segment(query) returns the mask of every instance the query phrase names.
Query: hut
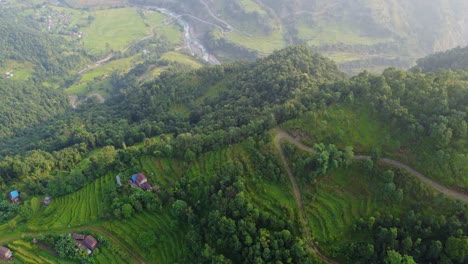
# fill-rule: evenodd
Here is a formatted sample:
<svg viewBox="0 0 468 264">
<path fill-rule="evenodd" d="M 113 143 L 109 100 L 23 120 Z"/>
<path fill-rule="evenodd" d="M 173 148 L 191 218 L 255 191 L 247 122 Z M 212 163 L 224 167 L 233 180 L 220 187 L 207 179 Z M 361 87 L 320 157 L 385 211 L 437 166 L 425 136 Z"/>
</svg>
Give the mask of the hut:
<svg viewBox="0 0 468 264">
<path fill-rule="evenodd" d="M 44 201 L 43 202 L 43 206 L 46 207 L 50 204 L 51 200 L 51 197 L 45 197 Z"/>
<path fill-rule="evenodd" d="M 9 198 L 12 203 L 19 203 L 20 199 L 19 201 L 19 192 L 16 190 L 14 190 L 9 193 Z"/>
<path fill-rule="evenodd" d="M 83 244 L 85 246 L 91 251 L 92 251 L 97 248 L 98 244 L 98 242 L 93 236 L 89 235 L 84 239 Z"/>
<path fill-rule="evenodd" d="M 5 247 L 1 246 L 0 247 L 0 259 L 7 260 L 9 260 L 13 255 L 12 251 L 9 249 Z"/>
</svg>

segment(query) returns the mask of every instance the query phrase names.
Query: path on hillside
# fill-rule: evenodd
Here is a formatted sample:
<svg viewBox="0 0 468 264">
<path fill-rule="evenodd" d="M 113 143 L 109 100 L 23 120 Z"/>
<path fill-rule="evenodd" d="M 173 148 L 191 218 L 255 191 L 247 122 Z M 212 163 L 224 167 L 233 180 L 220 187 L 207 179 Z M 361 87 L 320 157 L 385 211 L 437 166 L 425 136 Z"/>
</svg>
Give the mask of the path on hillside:
<svg viewBox="0 0 468 264">
<path fill-rule="evenodd" d="M 62 229 L 64 230 L 45 231 L 16 234 L 11 236 L 3 237 L 0 238 L 0 244 L 5 244 L 11 241 L 22 239 L 27 236 L 34 237 L 34 236 L 45 235 L 53 233 L 68 233 L 75 232 L 81 230 L 88 230 L 97 233 L 106 237 L 114 243 L 121 247 L 125 251 L 137 262 L 141 264 L 145 263 L 142 257 L 129 248 L 124 244 L 117 238 L 102 227 L 90 226 L 81 226 L 81 227 Z"/>
<path fill-rule="evenodd" d="M 88 95 L 91 96 L 92 96 L 97 98 L 100 103 L 104 103 L 105 102 L 105 98 L 101 95 L 97 93 L 92 93 Z"/>
<path fill-rule="evenodd" d="M 315 153 L 314 149 L 305 145 L 296 138 L 293 137 L 285 131 L 277 130 L 274 140 L 275 146 L 278 150 L 292 185 L 297 204 L 301 212 L 303 225 L 305 231 L 308 244 L 310 245 L 313 252 L 324 261 L 328 263 L 338 263 L 321 254 L 317 248 L 313 243 L 311 239 L 311 233 L 309 224 L 303 205 L 301 194 L 294 176 L 290 168 L 281 146 L 281 141 L 286 140 L 306 152 Z M 468 203 L 468 195 L 448 188 L 443 186 L 407 165 L 398 161 L 386 158 L 381 158 L 379 161 L 405 170 L 420 180 L 433 188 L 449 197 L 461 200 Z M 355 155 L 352 159 L 359 160 L 371 159 L 371 156 Z"/>
<path fill-rule="evenodd" d="M 204 0 L 199 0 L 206 9 L 211 16 L 216 20 L 222 23 L 228 28 L 229 32 L 233 30 L 235 28 L 229 24 L 229 23 L 224 20 L 221 19 L 214 14 Z"/>
<path fill-rule="evenodd" d="M 405 170 L 417 178 L 421 181 L 429 185 L 436 190 L 444 194 L 449 197 L 461 200 L 468 203 L 468 195 L 464 193 L 445 187 L 431 179 L 407 165 L 399 161 L 394 160 L 387 158 L 382 158 L 378 161 L 388 164 Z M 289 141 L 301 149 L 309 152 L 316 153 L 312 148 L 307 146 L 302 143 L 297 139 L 293 137 L 284 131 L 278 131 L 275 138 L 275 141 L 285 139 Z M 371 156 L 356 155 L 352 158 L 359 160 L 371 159 Z"/>
<path fill-rule="evenodd" d="M 84 68 L 78 72 L 79 76 L 93 69 L 103 65 L 114 57 L 114 53 L 110 53 L 109 55 L 104 58 L 94 62 L 88 65 Z M 159 25 L 155 25 L 150 29 L 152 34 L 141 38 L 125 47 L 121 52 L 122 54 L 126 52 L 126 51 L 134 46 L 139 43 L 147 39 L 151 38 L 155 36 L 155 34 L 154 29 Z"/>
<path fill-rule="evenodd" d="M 281 146 L 281 142 L 284 138 L 294 143 L 302 149 L 310 152 L 314 152 L 314 150 L 302 144 L 285 132 L 283 131 L 278 131 L 275 136 L 274 143 L 279 152 L 284 165 L 292 185 L 295 198 L 302 215 L 302 221 L 304 230 L 306 237 L 306 242 L 310 247 L 314 254 L 327 263 L 336 264 L 338 263 L 321 254 L 317 247 L 314 244 L 311 237 L 311 232 L 307 216 L 303 207 L 302 197 L 296 181 L 293 175 L 292 171 L 289 166 Z"/>
</svg>

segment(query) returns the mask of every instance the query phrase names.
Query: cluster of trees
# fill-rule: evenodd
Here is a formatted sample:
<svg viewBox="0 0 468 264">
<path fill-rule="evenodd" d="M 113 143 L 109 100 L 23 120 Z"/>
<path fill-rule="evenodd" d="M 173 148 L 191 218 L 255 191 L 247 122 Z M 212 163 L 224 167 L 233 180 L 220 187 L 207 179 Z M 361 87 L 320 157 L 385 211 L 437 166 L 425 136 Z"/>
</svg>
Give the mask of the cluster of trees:
<svg viewBox="0 0 468 264">
<path fill-rule="evenodd" d="M 221 166 L 217 175 L 209 178 L 208 182 L 198 179 L 181 178 L 176 186 L 175 199 L 172 206 L 174 214 L 184 223 L 189 226 L 186 241 L 187 258 L 183 262 L 192 263 L 256 263 L 273 262 L 307 263 L 308 259 L 305 243 L 301 238 L 301 234 L 297 229 L 297 212 L 285 208 L 284 215 L 280 218 L 254 205 L 247 197 L 244 177 L 251 177 L 248 171 L 241 163 L 234 162 Z"/>
<path fill-rule="evenodd" d="M 97 248 L 93 251 L 93 255 L 88 255 L 87 251 L 84 251 L 75 246 L 75 240 L 68 234 L 49 234 L 45 236 L 41 235 L 37 237 L 37 241 L 45 244 L 51 248 L 53 248 L 60 258 L 75 261 L 82 264 L 90 264 L 95 263 L 94 256 L 100 254 L 100 250 L 101 249 Z M 107 240 L 101 236 L 96 236 L 100 247 L 104 246 L 108 246 Z M 87 235 L 89 235 L 89 232 L 80 232 Z"/>
<path fill-rule="evenodd" d="M 14 135 L 18 130 L 27 128 L 38 123 L 48 120 L 57 115 L 64 113 L 68 103 L 67 98 L 60 92 L 54 89 L 44 87 L 40 85 L 35 85 L 29 81 L 11 81 L 0 78 L 0 91 L 2 95 L 2 101 L 0 104 L 0 138 L 10 137 Z"/>
<path fill-rule="evenodd" d="M 438 53 L 419 59 L 414 69 L 415 70 L 419 68 L 425 73 L 430 72 L 434 72 L 441 69 L 460 70 L 468 70 L 468 46 L 463 48 L 459 47 L 443 52 Z"/>
<path fill-rule="evenodd" d="M 17 214 L 19 208 L 17 203 L 12 203 L 7 199 L 7 195 L 2 195 L 1 199 L 0 200 L 0 223 L 2 223 L 11 218 L 15 215 Z"/>
<path fill-rule="evenodd" d="M 322 143 L 314 144 L 313 148 L 315 152 L 314 154 L 309 153 L 305 154 L 298 151 L 296 147 L 286 143 L 283 148 L 286 155 L 292 161 L 290 162 L 295 175 L 299 176 L 311 183 L 315 183 L 318 176 L 319 177 L 328 175 L 335 168 L 351 165 L 354 155 L 352 147 L 346 147 L 342 150 L 337 149 L 336 145 L 330 144 L 326 145 Z"/>
<path fill-rule="evenodd" d="M 354 227 L 355 232 L 371 234 L 371 242 L 352 242 L 344 247 L 350 248 L 346 253 L 348 260 L 370 263 L 374 263 L 388 255 L 390 250 L 402 255 L 411 256 L 418 263 L 465 263 L 468 258 L 468 238 L 465 231 L 467 227 L 466 221 L 461 220 L 466 216 L 467 211 L 467 207 L 460 203 L 452 202 L 452 204 L 448 204 L 447 213 L 439 215 L 432 215 L 422 211 L 411 210 L 404 212 L 399 216 L 395 216 L 387 213 L 378 214 L 367 219 L 360 219 Z"/>
<path fill-rule="evenodd" d="M 159 198 L 153 192 L 145 191 L 139 188 L 132 189 L 126 184 L 118 189 L 110 190 L 105 194 L 108 200 L 112 201 L 110 208 L 111 214 L 115 217 L 120 219 L 123 218 L 127 219 L 131 217 L 134 213 L 138 213 L 144 210 L 151 211 L 155 211 L 161 209 L 161 204 Z"/>
<path fill-rule="evenodd" d="M 468 239 L 467 235 L 468 225 L 466 218 L 468 214 L 468 206 L 461 201 L 447 199 L 442 195 L 434 196 L 432 190 L 404 174 L 400 170 L 392 171 L 377 165 L 371 161 L 361 163 L 368 172 L 368 177 L 377 179 L 376 188 L 382 203 L 386 209 L 381 209 L 363 218 L 356 220 L 350 229 L 350 237 L 360 237 L 356 239 L 344 240 L 336 242 L 336 256 L 350 263 L 465 263 L 467 259 Z M 402 185 L 413 192 L 407 197 L 403 197 Z"/>
</svg>

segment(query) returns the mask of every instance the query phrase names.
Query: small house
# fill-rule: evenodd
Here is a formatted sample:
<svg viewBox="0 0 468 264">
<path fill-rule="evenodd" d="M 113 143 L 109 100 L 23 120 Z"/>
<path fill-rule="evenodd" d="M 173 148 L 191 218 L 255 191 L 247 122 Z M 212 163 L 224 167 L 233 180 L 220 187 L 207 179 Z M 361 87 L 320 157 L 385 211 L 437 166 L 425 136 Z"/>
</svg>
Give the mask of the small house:
<svg viewBox="0 0 468 264">
<path fill-rule="evenodd" d="M 11 250 L 5 247 L 1 246 L 0 247 L 0 259 L 5 260 L 10 260 L 8 259 L 12 258 L 13 254 Z"/>
<path fill-rule="evenodd" d="M 75 240 L 75 246 L 80 249 L 84 251 L 89 255 L 96 249 L 98 245 L 98 241 L 92 236 L 88 235 L 89 236 L 86 236 L 82 234 L 73 233 L 69 235 Z"/>
<path fill-rule="evenodd" d="M 83 240 L 85 239 L 85 235 L 82 234 L 72 233 L 71 236 L 73 239 L 78 240 Z"/>
<path fill-rule="evenodd" d="M 44 201 L 43 202 L 43 206 L 46 207 L 50 204 L 51 200 L 51 197 L 45 197 Z"/>
<path fill-rule="evenodd" d="M 153 189 L 151 185 L 148 183 L 146 175 L 145 175 L 142 173 L 136 173 L 138 174 L 134 174 L 131 178 L 131 183 L 132 183 L 138 187 L 139 187 L 146 191 L 148 190 L 152 190 Z"/>
<path fill-rule="evenodd" d="M 98 242 L 93 236 L 89 235 L 84 239 L 83 244 L 83 245 L 87 247 L 88 249 L 92 251 L 97 248 L 98 244 Z"/>
<path fill-rule="evenodd" d="M 19 201 L 19 192 L 16 190 L 12 191 L 9 194 L 9 198 L 12 203 L 19 203 L 20 199 Z"/>
</svg>

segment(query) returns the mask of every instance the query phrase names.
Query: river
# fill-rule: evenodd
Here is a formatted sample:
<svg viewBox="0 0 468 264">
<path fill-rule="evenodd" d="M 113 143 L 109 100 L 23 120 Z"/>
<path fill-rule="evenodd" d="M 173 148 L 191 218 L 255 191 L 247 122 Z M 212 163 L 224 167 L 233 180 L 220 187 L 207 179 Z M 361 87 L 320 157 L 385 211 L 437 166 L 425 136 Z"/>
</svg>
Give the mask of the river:
<svg viewBox="0 0 468 264">
<path fill-rule="evenodd" d="M 180 15 L 173 12 L 167 9 L 154 6 L 147 6 L 145 8 L 154 9 L 163 14 L 175 20 L 178 24 L 182 26 L 184 30 L 184 41 L 186 45 L 191 52 L 192 56 L 196 56 L 202 58 L 206 62 L 212 65 L 219 65 L 220 63 L 218 59 L 214 55 L 209 53 L 208 51 L 203 45 L 193 34 L 192 29 L 190 25 L 187 21 L 182 18 L 185 15 Z"/>
</svg>

